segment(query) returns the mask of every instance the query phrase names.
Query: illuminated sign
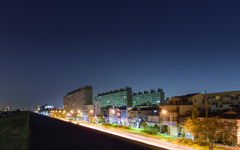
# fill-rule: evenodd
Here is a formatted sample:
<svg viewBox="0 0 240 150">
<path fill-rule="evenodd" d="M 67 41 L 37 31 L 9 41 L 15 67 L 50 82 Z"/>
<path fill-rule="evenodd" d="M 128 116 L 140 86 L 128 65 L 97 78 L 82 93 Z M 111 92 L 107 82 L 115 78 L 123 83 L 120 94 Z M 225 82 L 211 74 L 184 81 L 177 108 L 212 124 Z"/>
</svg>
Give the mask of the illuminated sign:
<svg viewBox="0 0 240 150">
<path fill-rule="evenodd" d="M 172 126 L 176 126 L 176 123 L 171 123 Z M 166 125 L 170 125 L 170 123 L 166 123 Z"/>
</svg>

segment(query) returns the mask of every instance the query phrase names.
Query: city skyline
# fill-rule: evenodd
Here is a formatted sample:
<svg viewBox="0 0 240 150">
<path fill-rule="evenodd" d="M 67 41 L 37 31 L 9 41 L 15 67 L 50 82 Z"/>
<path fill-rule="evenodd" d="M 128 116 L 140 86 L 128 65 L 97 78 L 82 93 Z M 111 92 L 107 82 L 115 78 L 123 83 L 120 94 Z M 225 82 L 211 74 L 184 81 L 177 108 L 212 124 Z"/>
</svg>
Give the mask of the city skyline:
<svg viewBox="0 0 240 150">
<path fill-rule="evenodd" d="M 39 2 L 29 1 L 0 1 L 0 10 L 2 23 L 0 25 L 0 67 L 1 71 L 0 78 L 0 106 L 27 107 L 48 104 L 58 107 L 63 107 L 63 97 L 68 92 L 88 84 L 93 86 L 93 97 L 100 93 L 130 86 L 134 92 L 162 88 L 165 93 L 165 98 L 178 95 L 183 95 L 191 93 L 204 93 L 205 89 L 209 93 L 239 90 L 239 71 L 238 67 L 240 63 L 239 56 L 240 42 L 239 31 L 240 21 L 238 21 L 240 1 L 203 1 L 199 2 L 187 1 L 183 2 L 177 1 L 137 1 L 133 0 L 124 2 L 100 1 L 72 1 L 68 2 L 58 1 L 43 1 Z"/>
</svg>

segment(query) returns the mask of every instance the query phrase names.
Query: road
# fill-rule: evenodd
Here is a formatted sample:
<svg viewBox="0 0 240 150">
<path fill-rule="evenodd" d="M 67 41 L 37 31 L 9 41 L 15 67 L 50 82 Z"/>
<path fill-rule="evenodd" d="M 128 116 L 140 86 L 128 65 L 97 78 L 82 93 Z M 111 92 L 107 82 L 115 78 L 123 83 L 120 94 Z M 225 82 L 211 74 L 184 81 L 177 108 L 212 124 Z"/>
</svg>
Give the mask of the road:
<svg viewBox="0 0 240 150">
<path fill-rule="evenodd" d="M 110 134 L 86 127 L 77 125 L 52 118 L 37 114 L 31 113 L 30 117 L 31 137 L 31 150 L 89 150 L 93 149 L 96 150 L 125 150 L 141 150 L 152 149 L 167 150 L 163 148 L 158 148 L 145 144 Z"/>
</svg>

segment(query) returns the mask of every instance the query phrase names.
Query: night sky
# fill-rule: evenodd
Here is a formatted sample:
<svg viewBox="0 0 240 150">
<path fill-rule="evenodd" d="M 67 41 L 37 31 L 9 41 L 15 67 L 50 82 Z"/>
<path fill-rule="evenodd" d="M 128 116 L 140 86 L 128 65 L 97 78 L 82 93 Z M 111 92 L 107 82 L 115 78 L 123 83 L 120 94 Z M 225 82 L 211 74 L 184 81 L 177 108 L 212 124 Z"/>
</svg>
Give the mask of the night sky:
<svg viewBox="0 0 240 150">
<path fill-rule="evenodd" d="M 162 88 L 165 92 L 166 97 L 181 95 L 198 92 L 204 93 L 205 88 L 209 93 L 239 90 L 240 78 L 240 1 L 226 1 L 217 0 L 213 1 L 193 0 L 187 1 L 133 0 L 116 1 L 112 0 L 106 1 L 102 0 L 70 1 L 51 0 L 41 1 L 30 0 L 24 1 L 1 0 L 0 6 L 0 108 L 7 105 L 11 107 L 27 107 L 41 105 L 46 103 L 59 107 L 63 107 L 63 96 L 70 91 L 88 84 L 93 86 L 93 97 L 99 93 L 132 86 L 133 92 Z"/>
</svg>

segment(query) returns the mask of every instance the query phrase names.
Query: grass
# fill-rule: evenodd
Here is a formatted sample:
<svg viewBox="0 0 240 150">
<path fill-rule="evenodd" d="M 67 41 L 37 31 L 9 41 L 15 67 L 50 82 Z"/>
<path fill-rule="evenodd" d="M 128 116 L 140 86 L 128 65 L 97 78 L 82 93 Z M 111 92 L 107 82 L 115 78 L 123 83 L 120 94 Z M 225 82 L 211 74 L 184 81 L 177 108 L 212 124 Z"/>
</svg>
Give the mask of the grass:
<svg viewBox="0 0 240 150">
<path fill-rule="evenodd" d="M 3 117 L 5 118 L 0 118 L 0 150 L 28 150 L 30 146 L 30 141 L 29 143 L 30 137 L 29 118 L 29 113 L 24 112 L 20 112 L 22 113 L 15 114 L 11 116 Z"/>
</svg>

